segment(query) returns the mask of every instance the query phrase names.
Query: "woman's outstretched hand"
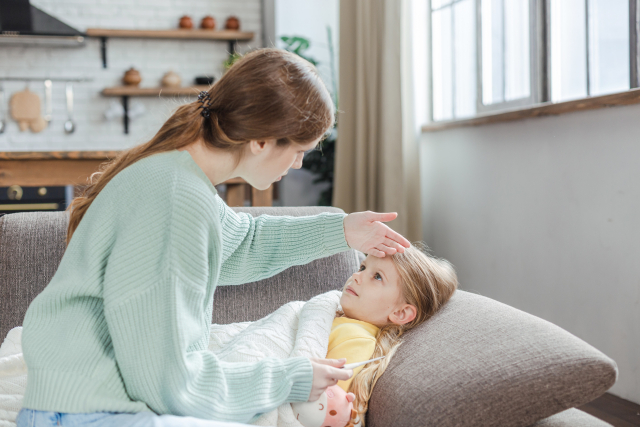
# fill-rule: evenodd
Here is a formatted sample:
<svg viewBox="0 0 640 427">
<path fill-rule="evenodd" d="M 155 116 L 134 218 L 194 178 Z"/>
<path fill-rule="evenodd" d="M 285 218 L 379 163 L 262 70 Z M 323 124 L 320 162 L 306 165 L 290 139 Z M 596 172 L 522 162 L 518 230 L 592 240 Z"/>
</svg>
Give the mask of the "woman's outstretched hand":
<svg viewBox="0 0 640 427">
<path fill-rule="evenodd" d="M 386 254 L 392 255 L 398 252 L 403 253 L 405 247 L 410 247 L 410 242 L 401 235 L 382 223 L 393 220 L 397 217 L 397 213 L 378 213 L 369 211 L 352 213 L 346 216 L 343 221 L 346 240 L 349 246 L 364 253 L 379 257 L 385 257 Z"/>
<path fill-rule="evenodd" d="M 353 374 L 353 370 L 349 369 L 338 369 L 346 363 L 346 359 L 332 359 L 310 358 L 313 368 L 313 380 L 312 387 L 308 401 L 313 402 L 319 399 L 322 393 L 329 387 L 337 384 L 338 380 L 348 380 Z"/>
</svg>

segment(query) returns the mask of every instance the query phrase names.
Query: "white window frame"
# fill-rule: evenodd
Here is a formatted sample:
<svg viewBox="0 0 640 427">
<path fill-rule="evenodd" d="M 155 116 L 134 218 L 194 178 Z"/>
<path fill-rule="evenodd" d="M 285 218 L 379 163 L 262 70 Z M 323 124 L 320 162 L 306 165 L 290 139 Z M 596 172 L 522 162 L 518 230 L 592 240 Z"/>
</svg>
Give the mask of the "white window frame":
<svg viewBox="0 0 640 427">
<path fill-rule="evenodd" d="M 551 86 L 550 76 L 551 62 L 549 45 L 550 37 L 550 0 L 529 0 L 530 14 L 530 97 L 510 101 L 500 102 L 488 105 L 483 105 L 482 81 L 482 33 L 481 0 L 474 0 L 476 9 L 476 61 L 477 66 L 476 79 L 477 92 L 476 101 L 476 115 L 472 117 L 463 119 L 455 117 L 451 120 L 442 120 L 434 121 L 433 116 L 434 105 L 433 100 L 433 67 L 432 44 L 432 13 L 431 0 L 428 0 L 429 37 L 428 50 L 430 68 L 429 73 L 429 108 L 429 119 L 431 123 L 453 122 L 516 109 L 541 106 L 540 104 L 549 103 L 551 98 L 550 90 Z M 640 45 L 639 41 L 640 27 L 640 0 L 629 0 L 629 21 L 630 89 L 640 88 Z M 587 97 L 590 97 L 589 52 L 589 13 L 588 0 L 584 0 L 586 9 L 586 39 Z M 455 111 L 455 96 L 453 102 L 452 110 Z M 451 0 L 452 5 L 460 0 Z"/>
</svg>

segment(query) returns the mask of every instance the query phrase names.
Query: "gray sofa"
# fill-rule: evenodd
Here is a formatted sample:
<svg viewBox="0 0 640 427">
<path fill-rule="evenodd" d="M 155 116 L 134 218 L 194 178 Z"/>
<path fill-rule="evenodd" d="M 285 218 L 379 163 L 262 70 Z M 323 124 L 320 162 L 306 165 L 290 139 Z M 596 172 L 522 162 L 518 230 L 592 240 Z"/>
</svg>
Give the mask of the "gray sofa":
<svg viewBox="0 0 640 427">
<path fill-rule="evenodd" d="M 551 323 L 486 297 L 458 290 L 450 301 L 436 316 L 405 335 L 405 341 L 376 385 L 370 403 L 366 421 L 367 427 L 438 426 L 497 426 L 596 427 L 610 425 L 574 408 L 599 397 L 614 384 L 618 374 L 615 362 L 588 344 Z M 64 252 L 68 212 L 32 212 L 11 214 L 0 217 L 0 335 L 2 340 L 10 329 L 21 324 L 29 303 L 47 284 L 55 272 Z M 260 319 L 290 300 L 306 300 L 320 293 L 339 288 L 357 268 L 361 254 L 351 250 L 301 266 L 296 266 L 261 282 L 218 288 L 215 294 L 213 323 L 227 323 Z M 325 211 L 342 212 L 337 208 L 305 207 L 301 208 L 235 208 L 253 215 L 310 215 Z"/>
</svg>

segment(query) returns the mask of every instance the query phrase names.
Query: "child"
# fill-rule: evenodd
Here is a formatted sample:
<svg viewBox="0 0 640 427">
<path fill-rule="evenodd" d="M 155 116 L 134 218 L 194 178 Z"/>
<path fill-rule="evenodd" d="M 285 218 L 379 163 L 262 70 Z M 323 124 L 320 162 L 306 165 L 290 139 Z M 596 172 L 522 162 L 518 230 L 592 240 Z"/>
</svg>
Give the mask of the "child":
<svg viewBox="0 0 640 427">
<path fill-rule="evenodd" d="M 426 246 L 415 242 L 410 248 L 389 257 L 379 258 L 369 255 L 354 274 L 346 281 L 340 302 L 343 310 L 337 312 L 330 335 L 327 359 L 347 358 L 347 363 L 354 363 L 382 356 L 387 356 L 379 361 L 355 368 L 352 378 L 337 383 L 344 391 L 355 394 L 354 408 L 359 419 L 353 420 L 364 425 L 364 416 L 368 408 L 368 402 L 377 381 L 385 370 L 394 354 L 402 342 L 400 338 L 402 334 L 429 319 L 450 299 L 458 285 L 457 276 L 453 267 L 448 261 L 431 256 Z"/>
</svg>

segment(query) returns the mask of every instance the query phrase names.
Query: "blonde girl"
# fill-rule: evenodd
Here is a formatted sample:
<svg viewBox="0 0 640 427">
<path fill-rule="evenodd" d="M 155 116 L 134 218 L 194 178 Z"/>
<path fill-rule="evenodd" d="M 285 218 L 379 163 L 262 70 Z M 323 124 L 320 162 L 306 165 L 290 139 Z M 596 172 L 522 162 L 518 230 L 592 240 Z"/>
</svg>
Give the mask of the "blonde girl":
<svg viewBox="0 0 640 427">
<path fill-rule="evenodd" d="M 281 49 L 260 49 L 245 55 L 196 101 L 179 106 L 150 141 L 125 150 L 92 177 L 91 185 L 70 206 L 66 251 L 51 282 L 29 305 L 23 324 L 22 345 L 29 375 L 23 404 L 16 421 L 18 427 L 65 425 L 120 426 L 239 426 L 286 402 L 316 400 L 327 387 L 353 375 L 336 361 L 309 358 L 267 359 L 254 363 L 229 364 L 219 360 L 207 350 L 215 287 L 219 285 L 234 285 L 267 278 L 287 268 L 353 248 L 381 257 L 403 251 L 410 243 L 383 223 L 398 216 L 394 213 L 359 212 L 350 214 L 326 213 L 300 218 L 237 214 L 220 199 L 214 186 L 234 177 L 240 177 L 257 189 L 265 190 L 292 168 L 301 168 L 304 152 L 315 148 L 333 126 L 335 109 L 327 90 L 311 63 Z"/>
<path fill-rule="evenodd" d="M 354 405 L 357 415 L 350 424 L 364 425 L 368 403 L 376 383 L 387 367 L 402 341 L 401 336 L 409 330 L 421 324 L 433 316 L 451 297 L 459 284 L 454 268 L 448 261 L 433 256 L 425 245 L 418 241 L 401 253 L 397 253 L 389 257 L 379 258 L 368 255 L 358 270 L 345 283 L 340 301 L 342 310 L 337 312 L 327 358 L 345 357 L 345 352 L 350 352 L 352 357 L 348 357 L 348 364 L 384 356 L 385 358 L 355 369 L 353 378 L 337 383 L 355 396 Z M 344 337 L 338 341 L 337 327 L 351 327 L 350 333 L 343 333 Z M 375 333 L 375 339 L 371 339 L 367 334 Z M 351 343 L 351 348 L 347 345 L 339 345 L 346 342 Z M 332 351 L 332 346 L 342 351 Z"/>
</svg>

